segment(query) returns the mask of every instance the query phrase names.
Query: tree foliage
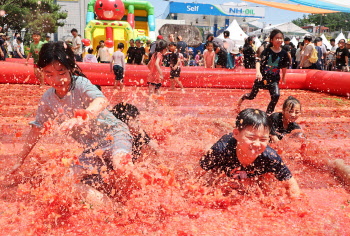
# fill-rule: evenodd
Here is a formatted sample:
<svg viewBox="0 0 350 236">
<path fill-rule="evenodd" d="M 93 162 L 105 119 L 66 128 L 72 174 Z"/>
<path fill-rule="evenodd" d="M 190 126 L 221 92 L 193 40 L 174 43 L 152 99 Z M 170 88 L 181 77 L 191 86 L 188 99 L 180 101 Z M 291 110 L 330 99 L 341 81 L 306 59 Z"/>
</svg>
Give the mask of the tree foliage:
<svg viewBox="0 0 350 236">
<path fill-rule="evenodd" d="M 341 29 L 344 31 L 350 31 L 350 13 L 332 13 L 328 14 L 323 14 L 322 19 L 322 26 L 324 26 L 329 27 L 330 31 L 340 31 Z M 303 18 L 299 18 L 295 20 L 291 21 L 295 24 L 299 26 L 305 26 L 312 23 L 316 25 L 320 25 L 321 15 L 322 14 L 311 14 L 307 15 L 304 15 Z"/>
<path fill-rule="evenodd" d="M 24 28 L 28 32 L 38 31 L 44 34 L 49 33 L 53 33 L 57 32 L 57 28 L 64 25 L 64 23 L 59 21 L 67 18 L 67 13 L 60 11 L 60 6 L 52 0 L 0 0 L 0 9 L 5 10 L 6 14 L 0 21 L 0 26 L 5 26 L 14 30 L 19 31 Z"/>
</svg>

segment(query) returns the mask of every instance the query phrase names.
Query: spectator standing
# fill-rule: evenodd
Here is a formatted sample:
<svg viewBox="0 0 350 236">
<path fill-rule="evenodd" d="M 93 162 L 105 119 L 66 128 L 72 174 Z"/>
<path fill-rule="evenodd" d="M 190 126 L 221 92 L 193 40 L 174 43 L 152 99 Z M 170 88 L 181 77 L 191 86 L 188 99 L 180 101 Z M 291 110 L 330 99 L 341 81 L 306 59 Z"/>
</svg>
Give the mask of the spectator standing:
<svg viewBox="0 0 350 236">
<path fill-rule="evenodd" d="M 23 41 L 21 37 L 16 37 L 16 42 L 14 42 L 14 58 L 18 58 L 25 59 L 26 57 L 25 53 L 24 55 Z"/>
<path fill-rule="evenodd" d="M 203 55 L 202 55 L 200 50 L 197 50 L 197 53 L 195 57 L 195 61 L 197 66 L 203 66 Z"/>
<path fill-rule="evenodd" d="M 312 37 L 308 35 L 304 37 L 304 47 L 302 53 L 301 51 L 301 56 L 300 69 L 316 69 L 316 65 L 315 64 L 310 62 L 310 58 L 312 55 L 314 47 L 311 42 L 312 41 Z"/>
<path fill-rule="evenodd" d="M 346 47 L 349 53 L 350 56 L 350 42 L 349 40 L 346 44 Z M 350 59 L 349 55 L 348 58 L 348 64 L 349 66 Z"/>
<path fill-rule="evenodd" d="M 235 42 L 231 39 L 229 38 L 230 34 L 230 32 L 228 31 L 224 31 L 223 36 L 224 34 L 224 40 L 223 40 L 225 47 L 227 51 L 227 61 L 226 68 L 231 69 L 233 69 L 235 64 L 234 54 L 232 53 L 234 48 L 236 47 Z"/>
<path fill-rule="evenodd" d="M 260 47 L 258 49 L 256 53 L 258 58 L 259 58 L 261 54 L 267 47 L 269 43 L 269 37 L 267 37 Z"/>
<path fill-rule="evenodd" d="M 78 62 L 82 62 L 83 61 L 82 50 L 82 44 L 81 39 L 78 35 L 78 33 L 77 29 L 73 28 L 71 31 L 72 36 L 73 34 L 72 45 L 72 49 L 74 53 L 76 61 Z"/>
<path fill-rule="evenodd" d="M 336 50 L 336 54 L 335 52 L 336 57 L 335 66 L 337 71 L 348 71 L 348 59 L 349 53 L 347 49 L 345 47 L 345 40 L 343 39 L 342 38 L 339 42 L 339 46 Z"/>
<path fill-rule="evenodd" d="M 206 48 L 207 48 L 204 52 L 203 58 L 204 60 L 204 67 L 207 68 L 215 68 L 215 55 L 213 42 L 207 42 Z"/>
<path fill-rule="evenodd" d="M 316 63 L 316 69 L 321 70 L 323 70 L 323 63 L 322 61 L 323 55 L 321 47 L 322 43 L 320 39 L 320 38 L 317 37 L 314 41 L 314 44 L 317 51 L 318 57 L 318 59 Z"/>
<path fill-rule="evenodd" d="M 284 46 L 283 44 L 282 49 L 286 51 L 288 53 L 289 61 L 288 68 L 290 68 L 292 64 L 292 60 L 291 51 L 290 39 L 289 37 L 285 37 L 284 42 Z"/>
<path fill-rule="evenodd" d="M 183 36 L 179 35 L 177 37 L 178 42 L 177 43 L 177 48 L 178 52 L 183 54 L 185 57 L 185 53 L 188 49 L 188 46 L 186 42 L 182 41 L 182 37 Z"/>
<path fill-rule="evenodd" d="M 333 37 L 330 41 L 331 46 L 330 51 L 327 52 L 328 57 L 327 64 L 327 70 L 332 71 L 333 69 L 334 64 L 335 66 L 335 59 L 336 59 L 335 55 L 336 49 L 339 47 L 335 44 L 335 40 Z"/>
<path fill-rule="evenodd" d="M 93 53 L 93 48 L 89 47 L 91 48 L 88 48 L 88 54 L 86 54 L 83 60 L 83 62 L 92 63 L 98 63 L 96 56 Z"/>
<path fill-rule="evenodd" d="M 302 49 L 303 51 L 304 44 L 303 42 L 299 42 L 298 44 L 298 48 L 296 52 L 296 66 L 298 66 L 294 69 L 299 68 L 301 56 Z"/>
<path fill-rule="evenodd" d="M 127 52 L 127 64 L 134 64 L 135 57 L 135 53 L 136 49 L 134 42 L 135 43 L 133 39 L 130 39 L 129 43 L 130 45 Z"/>
<path fill-rule="evenodd" d="M 158 35 L 157 37 L 157 41 L 152 42 L 150 46 L 149 61 L 151 60 L 153 54 L 154 54 L 157 44 L 157 42 L 160 42 L 158 41 L 163 40 L 163 36 L 162 35 Z"/>
<path fill-rule="evenodd" d="M 291 50 L 292 65 L 291 66 L 292 69 L 297 69 L 296 56 L 296 50 L 297 50 L 295 46 L 292 42 L 290 42 Z"/>
<path fill-rule="evenodd" d="M 50 41 L 51 36 L 48 34 L 45 36 L 45 40 L 44 43 L 49 43 Z"/>
<path fill-rule="evenodd" d="M 111 57 L 110 53 L 103 40 L 100 41 L 100 46 L 97 56 L 98 57 L 100 58 L 100 63 L 110 63 Z"/>
<path fill-rule="evenodd" d="M 244 65 L 246 69 L 255 69 L 255 52 L 253 48 L 253 41 L 252 37 L 248 37 L 245 41 L 244 48 L 243 46 Z"/>
<path fill-rule="evenodd" d="M 151 42 L 149 39 L 146 43 L 145 52 L 145 56 L 144 61 L 145 59 L 145 64 L 148 64 L 149 60 L 149 56 L 150 50 Z"/>
<path fill-rule="evenodd" d="M 12 43 L 10 41 L 11 37 L 9 36 L 7 36 L 6 39 L 5 43 L 7 48 L 8 57 L 13 57 L 13 50 Z"/>
<path fill-rule="evenodd" d="M 213 43 L 214 51 L 218 57 L 216 68 L 226 68 L 227 60 L 227 51 L 224 46 L 224 42 L 220 39 L 219 38 L 215 38 L 214 35 L 210 33 L 210 34 L 207 35 L 207 42 L 206 47 L 209 41 Z"/>
<path fill-rule="evenodd" d="M 136 47 L 134 56 L 135 60 L 134 58 L 134 64 L 141 65 L 145 64 L 144 63 L 145 51 L 144 47 L 141 46 L 141 42 L 138 38 L 136 41 Z"/>
<path fill-rule="evenodd" d="M 0 60 L 5 61 L 6 57 L 7 57 L 7 53 L 5 48 L 5 44 L 6 38 L 5 34 L 1 33 L 0 34 Z"/>
<path fill-rule="evenodd" d="M 326 59 L 327 52 L 327 48 L 325 44 L 324 45 L 322 37 L 318 37 L 321 42 L 321 46 L 320 47 L 322 51 L 322 56 L 323 54 L 322 59 L 322 70 L 326 69 L 324 68 Z"/>
</svg>

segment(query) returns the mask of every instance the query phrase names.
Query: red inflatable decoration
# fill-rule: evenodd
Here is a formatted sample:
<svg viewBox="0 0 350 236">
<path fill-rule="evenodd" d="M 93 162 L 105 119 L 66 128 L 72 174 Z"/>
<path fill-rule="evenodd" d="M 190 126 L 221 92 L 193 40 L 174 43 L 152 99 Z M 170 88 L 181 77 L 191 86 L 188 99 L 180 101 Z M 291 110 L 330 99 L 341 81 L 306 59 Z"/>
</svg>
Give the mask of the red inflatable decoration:
<svg viewBox="0 0 350 236">
<path fill-rule="evenodd" d="M 95 4 L 95 12 L 99 20 L 106 20 L 110 21 L 117 20 L 121 20 L 123 17 L 125 12 L 125 8 L 123 2 L 120 0 L 97 0 Z"/>
<path fill-rule="evenodd" d="M 106 40 L 105 43 L 106 47 L 111 48 L 114 46 L 113 41 L 111 40 Z"/>
<path fill-rule="evenodd" d="M 87 48 L 87 46 L 90 46 L 91 42 L 89 39 L 83 39 L 81 40 Z"/>
</svg>

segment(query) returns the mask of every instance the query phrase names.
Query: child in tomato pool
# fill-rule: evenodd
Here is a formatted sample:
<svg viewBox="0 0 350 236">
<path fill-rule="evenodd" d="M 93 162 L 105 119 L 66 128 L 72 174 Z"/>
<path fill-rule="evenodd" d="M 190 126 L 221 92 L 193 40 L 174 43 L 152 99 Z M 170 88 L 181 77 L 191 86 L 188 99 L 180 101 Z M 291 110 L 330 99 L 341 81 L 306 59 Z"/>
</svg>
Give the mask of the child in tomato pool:
<svg viewBox="0 0 350 236">
<path fill-rule="evenodd" d="M 304 137 L 301 130 L 300 126 L 295 121 L 300 117 L 301 113 L 301 105 L 299 101 L 295 98 L 290 95 L 284 102 L 282 112 L 276 112 L 269 116 L 269 120 L 271 127 L 270 134 L 271 142 L 277 142 L 283 139 L 286 134 L 290 134 L 294 130 L 298 130 L 298 136 Z"/>
<path fill-rule="evenodd" d="M 157 153 L 159 148 L 157 142 L 151 139 L 145 131 L 140 127 L 140 123 L 139 118 L 140 113 L 136 106 L 131 104 L 122 102 L 114 106 L 111 111 L 116 118 L 122 121 L 127 124 L 133 137 L 132 149 L 133 155 L 133 160 L 134 164 L 138 159 L 140 162 L 140 158 L 142 155 L 142 151 L 146 145 L 150 147 L 153 152 Z"/>
<path fill-rule="evenodd" d="M 20 153 L 18 154 L 16 163 L 10 171 L 9 176 L 18 171 L 31 151 L 43 135 L 44 128 L 49 123 L 54 122 L 53 127 L 56 127 L 58 132 L 69 135 L 85 149 L 79 157 L 79 164 L 73 162 L 70 167 L 70 173 L 80 179 L 79 183 L 74 185 L 81 194 L 84 200 L 97 206 L 113 205 L 108 196 L 98 190 L 105 184 L 102 174 L 106 171 L 114 171 L 121 174 L 117 177 L 122 180 L 126 173 L 130 176 L 133 166 L 131 153 L 132 151 L 132 138 L 128 126 L 120 120 L 114 117 L 112 113 L 106 109 L 108 102 L 106 98 L 101 91 L 86 78 L 75 61 L 73 52 L 70 47 L 63 42 L 57 42 L 44 44 L 39 55 L 38 67 L 42 69 L 45 80 L 52 87 L 44 93 L 39 103 L 35 120 L 31 122 L 31 129 L 24 144 Z M 97 154 L 97 150 L 102 150 L 103 154 Z M 118 190 L 122 191 L 122 187 Z"/>
<path fill-rule="evenodd" d="M 255 109 L 248 108 L 240 112 L 236 119 L 236 127 L 232 133 L 225 135 L 216 143 L 210 149 L 200 160 L 200 166 L 206 171 L 215 170 L 217 174 L 222 172 L 233 179 L 241 181 L 248 178 L 253 178 L 268 173 L 273 173 L 277 180 L 283 183 L 290 197 L 298 197 L 300 193 L 299 186 L 290 171 L 276 151 L 267 145 L 269 141 L 270 128 L 267 115 L 265 112 Z"/>
<path fill-rule="evenodd" d="M 254 82 L 251 92 L 246 94 L 242 95 L 237 104 L 237 110 L 240 110 L 241 103 L 245 100 L 253 100 L 257 95 L 260 89 L 268 89 L 270 93 L 271 99 L 266 112 L 268 115 L 272 114 L 278 102 L 280 95 L 279 87 L 280 75 L 280 69 L 282 69 L 282 83 L 285 84 L 286 82 L 285 78 L 286 72 L 287 67 L 289 62 L 289 58 L 288 53 L 281 48 L 283 42 L 284 36 L 280 30 L 276 29 L 271 32 L 270 37 L 270 42 L 269 47 L 264 50 L 261 54 L 261 58 L 257 60 L 256 67 L 256 79 Z"/>
</svg>

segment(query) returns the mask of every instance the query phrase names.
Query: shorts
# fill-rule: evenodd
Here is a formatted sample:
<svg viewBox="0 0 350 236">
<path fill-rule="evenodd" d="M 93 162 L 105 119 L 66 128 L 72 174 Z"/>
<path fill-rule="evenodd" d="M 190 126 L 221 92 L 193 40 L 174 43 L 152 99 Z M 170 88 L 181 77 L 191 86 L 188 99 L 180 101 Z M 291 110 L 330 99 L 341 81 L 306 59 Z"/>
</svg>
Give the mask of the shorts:
<svg viewBox="0 0 350 236">
<path fill-rule="evenodd" d="M 180 77 L 181 67 L 179 67 L 175 70 L 171 69 L 170 74 L 170 79 L 179 78 Z"/>
<path fill-rule="evenodd" d="M 78 157 L 79 161 L 79 164 L 73 164 L 72 168 L 73 172 L 84 171 L 92 171 L 95 173 L 88 174 L 80 180 L 81 182 L 88 185 L 98 189 L 105 185 L 105 182 L 101 174 L 103 173 L 102 167 L 105 166 L 105 171 L 113 170 L 113 163 L 112 159 L 113 155 L 120 153 L 127 154 L 132 152 L 132 138 L 130 134 L 126 125 L 121 129 L 113 132 L 109 134 L 113 137 L 113 141 L 108 139 L 96 147 L 85 149 L 82 154 Z M 103 151 L 102 155 L 98 155 L 94 152 L 99 149 Z"/>
<path fill-rule="evenodd" d="M 123 76 L 124 68 L 122 66 L 118 65 L 114 65 L 113 68 L 113 69 L 115 76 L 115 80 L 119 80 L 122 84 L 123 80 Z"/>
<path fill-rule="evenodd" d="M 227 60 L 227 52 L 223 50 L 220 49 L 219 53 L 217 54 L 218 56 L 217 65 L 219 65 L 226 68 Z"/>
<path fill-rule="evenodd" d="M 110 63 L 110 61 L 100 61 L 100 63 Z"/>
<path fill-rule="evenodd" d="M 147 82 L 148 87 L 150 85 L 156 86 L 155 87 L 156 90 L 160 89 L 161 85 L 161 83 L 157 83 Z"/>
</svg>

